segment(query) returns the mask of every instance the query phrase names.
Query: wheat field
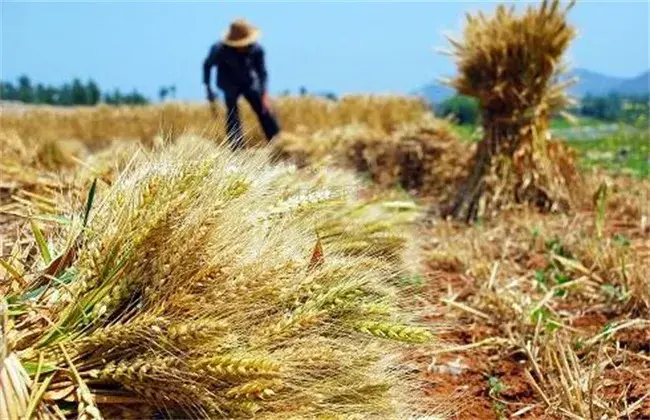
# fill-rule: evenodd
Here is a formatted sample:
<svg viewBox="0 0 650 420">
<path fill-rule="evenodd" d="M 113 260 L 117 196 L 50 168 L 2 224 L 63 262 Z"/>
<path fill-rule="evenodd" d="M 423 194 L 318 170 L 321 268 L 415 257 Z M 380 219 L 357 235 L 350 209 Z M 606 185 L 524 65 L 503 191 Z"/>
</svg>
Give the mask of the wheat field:
<svg viewBox="0 0 650 420">
<path fill-rule="evenodd" d="M 0 167 L 0 289 L 2 312 L 1 418 L 343 418 L 535 418 L 643 418 L 649 416 L 650 314 L 648 182 L 601 172 L 584 172 L 578 205 L 563 214 L 545 213 L 521 204 L 471 226 L 441 217 L 438 209 L 451 199 L 467 175 L 475 146 L 459 139 L 450 123 L 436 118 L 417 99 L 357 95 L 335 102 L 312 98 L 283 98 L 273 102 L 284 132 L 267 147 L 248 109 L 244 119 L 251 146 L 235 154 L 224 145 L 223 122 L 213 117 L 207 106 L 177 104 L 131 108 L 39 109 L 0 113 L 0 143 L 4 155 Z"/>
</svg>

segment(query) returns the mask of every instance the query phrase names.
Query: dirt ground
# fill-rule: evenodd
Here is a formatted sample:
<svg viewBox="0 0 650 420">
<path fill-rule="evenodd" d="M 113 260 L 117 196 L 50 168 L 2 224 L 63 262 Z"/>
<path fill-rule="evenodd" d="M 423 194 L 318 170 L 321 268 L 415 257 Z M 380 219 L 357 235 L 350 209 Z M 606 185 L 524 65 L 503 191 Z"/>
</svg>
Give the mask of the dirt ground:
<svg viewBox="0 0 650 420">
<path fill-rule="evenodd" d="M 569 410 L 563 392 L 578 395 L 571 383 L 564 384 L 565 390 L 550 387 L 556 372 L 544 365 L 543 351 L 533 358 L 524 349 L 526 342 L 535 346 L 536 328 L 517 318 L 513 307 L 548 298 L 532 284 L 550 266 L 554 254 L 540 245 L 531 245 L 531 232 L 539 226 L 545 238 L 559 238 L 576 261 L 595 259 L 588 267 L 593 274 L 601 269 L 596 266 L 607 258 L 605 253 L 592 255 L 582 249 L 584 238 L 568 236 L 567 225 L 592 229 L 593 212 L 583 212 L 570 217 L 531 214 L 525 211 L 509 214 L 499 221 L 473 227 L 438 221 L 431 227 L 422 227 L 421 236 L 429 238 L 425 251 L 425 274 L 421 289 L 422 297 L 431 305 L 424 320 L 435 329 L 443 350 L 436 354 L 410 354 L 419 367 L 424 389 L 431 407 L 446 406 L 451 419 L 488 419 L 511 418 L 533 419 L 600 418 L 650 419 L 650 322 L 650 312 L 644 304 L 609 304 L 596 294 L 570 289 L 566 295 L 547 299 L 547 306 L 566 334 L 568 343 L 575 347 L 613 326 L 636 320 L 642 324 L 621 329 L 606 340 L 599 340 L 598 359 L 592 351 L 574 350 L 583 375 L 575 381 L 584 380 L 596 359 L 601 370 L 577 398 L 592 399 Z M 607 222 L 605 237 L 629 240 L 627 256 L 638 265 L 641 287 L 648 287 L 650 231 L 641 218 L 624 221 L 612 219 Z M 535 375 L 534 364 L 543 365 L 546 382 Z M 539 384 L 546 383 L 541 395 L 531 377 Z M 607 282 L 615 281 L 600 275 Z M 553 334 L 539 333 L 550 338 Z M 585 416 L 577 415 L 582 409 Z"/>
</svg>

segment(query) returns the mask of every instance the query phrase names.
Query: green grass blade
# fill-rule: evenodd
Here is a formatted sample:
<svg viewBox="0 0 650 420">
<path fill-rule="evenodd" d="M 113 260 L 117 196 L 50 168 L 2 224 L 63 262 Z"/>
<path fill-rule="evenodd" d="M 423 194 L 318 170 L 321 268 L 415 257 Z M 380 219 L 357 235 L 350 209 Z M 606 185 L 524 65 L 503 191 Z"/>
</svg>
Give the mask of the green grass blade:
<svg viewBox="0 0 650 420">
<path fill-rule="evenodd" d="M 52 364 L 26 361 L 22 363 L 25 370 L 30 376 L 36 376 L 36 374 L 47 374 L 58 370 L 57 366 Z"/>
<path fill-rule="evenodd" d="M 87 223 L 92 205 L 95 197 L 96 189 L 97 179 L 94 179 L 88 195 L 85 211 L 83 224 L 84 228 L 87 224 Z"/>
<path fill-rule="evenodd" d="M 30 221 L 31 227 L 41 255 L 45 263 L 45 264 L 49 264 L 52 260 L 51 254 L 48 247 L 46 240 L 42 232 L 38 226 L 32 218 Z"/>
<path fill-rule="evenodd" d="M 26 282 L 23 278 L 21 274 L 8 262 L 3 259 L 0 259 L 0 265 L 13 277 L 22 284 L 26 284 Z"/>
<path fill-rule="evenodd" d="M 32 217 L 36 220 L 48 222 L 54 222 L 63 225 L 70 225 L 70 221 L 71 220 L 66 217 L 58 215 L 52 214 L 43 214 L 45 215 L 40 215 Z"/>
</svg>

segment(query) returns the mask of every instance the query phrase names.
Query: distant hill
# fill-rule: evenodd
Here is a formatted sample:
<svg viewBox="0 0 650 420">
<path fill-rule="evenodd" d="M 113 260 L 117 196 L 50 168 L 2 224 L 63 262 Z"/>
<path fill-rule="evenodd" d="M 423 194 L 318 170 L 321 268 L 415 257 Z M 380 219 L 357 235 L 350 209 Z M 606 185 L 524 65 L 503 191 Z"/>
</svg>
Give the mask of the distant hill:
<svg viewBox="0 0 650 420">
<path fill-rule="evenodd" d="M 614 77 L 584 69 L 577 69 L 572 72 L 572 76 L 578 76 L 579 82 L 568 90 L 577 97 L 582 97 L 588 94 L 599 96 L 614 93 L 625 95 L 641 95 L 650 93 L 650 71 L 646 71 L 636 77 L 626 78 Z"/>
<path fill-rule="evenodd" d="M 606 95 L 610 93 L 617 93 L 623 95 L 642 95 L 650 93 L 650 70 L 646 71 L 639 75 L 631 78 L 625 78 L 615 77 L 584 69 L 577 68 L 568 75 L 579 77 L 579 82 L 569 88 L 570 93 L 579 98 L 586 96 L 588 94 L 597 95 Z M 421 96 L 433 104 L 437 104 L 454 95 L 455 90 L 434 82 L 416 89 L 412 94 Z"/>
<path fill-rule="evenodd" d="M 413 92 L 414 95 L 423 97 L 426 100 L 434 105 L 439 103 L 450 97 L 454 96 L 456 92 L 453 88 L 448 87 L 435 82 L 426 85 L 417 90 Z"/>
<path fill-rule="evenodd" d="M 568 89 L 571 94 L 577 97 L 582 97 L 588 94 L 599 96 L 606 95 L 626 81 L 624 78 L 610 76 L 584 69 L 579 68 L 568 74 L 567 77 L 576 77 L 579 79 L 577 84 L 572 86 Z"/>
<path fill-rule="evenodd" d="M 623 81 L 618 87 L 618 91 L 622 94 L 626 94 L 630 95 L 642 93 L 646 93 L 646 94 L 650 92 L 650 70 L 649 70 L 636 77 Z"/>
</svg>

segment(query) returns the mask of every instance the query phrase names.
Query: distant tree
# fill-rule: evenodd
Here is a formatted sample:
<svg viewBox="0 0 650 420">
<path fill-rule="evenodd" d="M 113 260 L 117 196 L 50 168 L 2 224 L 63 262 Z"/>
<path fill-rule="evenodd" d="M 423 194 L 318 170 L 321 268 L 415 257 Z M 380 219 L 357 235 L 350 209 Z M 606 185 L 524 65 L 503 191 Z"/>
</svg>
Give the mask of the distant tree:
<svg viewBox="0 0 650 420">
<path fill-rule="evenodd" d="M 59 100 L 59 89 L 52 86 L 46 86 L 43 93 L 43 103 L 50 105 L 57 105 Z"/>
<path fill-rule="evenodd" d="M 439 104 L 436 110 L 436 113 L 443 117 L 452 117 L 460 124 L 477 124 L 479 117 L 479 105 L 476 99 L 468 96 L 460 95 L 456 95 L 446 100 Z"/>
<path fill-rule="evenodd" d="M 332 101 L 336 101 L 338 100 L 338 96 L 335 93 L 331 92 L 322 92 L 324 93 L 320 93 L 316 96 L 319 96 L 327 99 Z"/>
<path fill-rule="evenodd" d="M 104 95 L 104 100 L 107 104 L 114 105 L 118 105 L 122 103 L 122 96 L 118 89 L 115 89 L 112 93 L 108 93 Z"/>
<path fill-rule="evenodd" d="M 159 98 L 161 102 L 164 102 L 169 92 L 168 88 L 166 87 L 161 87 L 159 90 Z"/>
<path fill-rule="evenodd" d="M 580 109 L 580 114 L 584 116 L 606 121 L 616 121 L 620 119 L 623 113 L 623 100 L 620 95 L 615 94 L 611 94 L 607 96 L 599 96 L 587 95 L 582 99 Z"/>
<path fill-rule="evenodd" d="M 35 99 L 35 95 L 31 83 L 30 79 L 25 75 L 19 77 L 18 82 L 18 100 L 25 103 L 33 103 Z"/>
<path fill-rule="evenodd" d="M 87 84 L 85 89 L 86 93 L 86 105 L 95 105 L 99 103 L 101 99 L 101 92 L 97 84 L 93 80 L 89 80 Z"/>
<path fill-rule="evenodd" d="M 38 83 L 35 88 L 34 101 L 36 103 L 45 103 L 46 99 L 46 88 L 42 83 Z"/>
<path fill-rule="evenodd" d="M 588 94 L 582 99 L 581 104 L 579 110 L 582 115 L 591 117 L 596 118 L 601 118 L 604 112 L 604 100 Z"/>
<path fill-rule="evenodd" d="M 39 83 L 34 86 L 27 76 L 20 76 L 16 86 L 10 82 L 0 81 L 0 98 L 4 100 L 15 100 L 27 103 L 34 103 L 67 106 L 76 105 L 95 105 L 103 99 L 104 103 L 115 105 L 126 104 L 141 105 L 149 103 L 148 99 L 136 90 L 128 94 L 122 94 L 117 88 L 112 92 L 107 92 L 103 94 L 96 82 L 91 79 L 84 84 L 77 77 L 70 83 L 65 83 L 59 87 Z M 168 86 L 167 92 L 175 95 L 176 86 Z"/>
<path fill-rule="evenodd" d="M 176 86 L 174 85 L 171 85 L 167 86 L 163 86 L 159 88 L 158 96 L 160 101 L 163 102 L 169 97 L 173 98 L 174 100 L 176 97 Z"/>
<path fill-rule="evenodd" d="M 133 90 L 131 93 L 121 96 L 121 101 L 118 101 L 118 104 L 141 105 L 144 105 L 148 103 L 148 100 L 136 90 Z"/>
<path fill-rule="evenodd" d="M 650 97 L 649 93 L 644 95 L 636 95 L 622 98 L 622 109 L 620 119 L 627 123 L 633 124 L 639 128 L 646 129 L 648 128 L 648 117 L 650 110 Z"/>
<path fill-rule="evenodd" d="M 69 106 L 74 104 L 74 100 L 73 91 L 72 85 L 69 83 L 65 83 L 60 90 L 57 101 L 57 105 Z"/>
<path fill-rule="evenodd" d="M 620 119 L 622 115 L 623 107 L 623 102 L 621 96 L 617 94 L 610 94 L 607 98 L 606 103 L 604 119 L 611 121 L 616 121 Z"/>
<path fill-rule="evenodd" d="M 299 90 L 300 96 L 305 96 L 307 95 L 307 91 L 306 87 L 302 86 L 301 86 Z"/>
<path fill-rule="evenodd" d="M 19 99 L 18 90 L 12 83 L 8 82 L 0 82 L 0 99 L 7 100 L 12 100 L 14 101 Z"/>
<path fill-rule="evenodd" d="M 72 105 L 87 105 L 87 96 L 85 87 L 79 79 L 75 78 L 72 83 L 71 91 L 72 101 Z"/>
<path fill-rule="evenodd" d="M 133 91 L 131 95 L 131 104 L 136 105 L 145 105 L 149 103 L 149 100 L 144 96 L 138 92 L 137 91 Z"/>
</svg>

